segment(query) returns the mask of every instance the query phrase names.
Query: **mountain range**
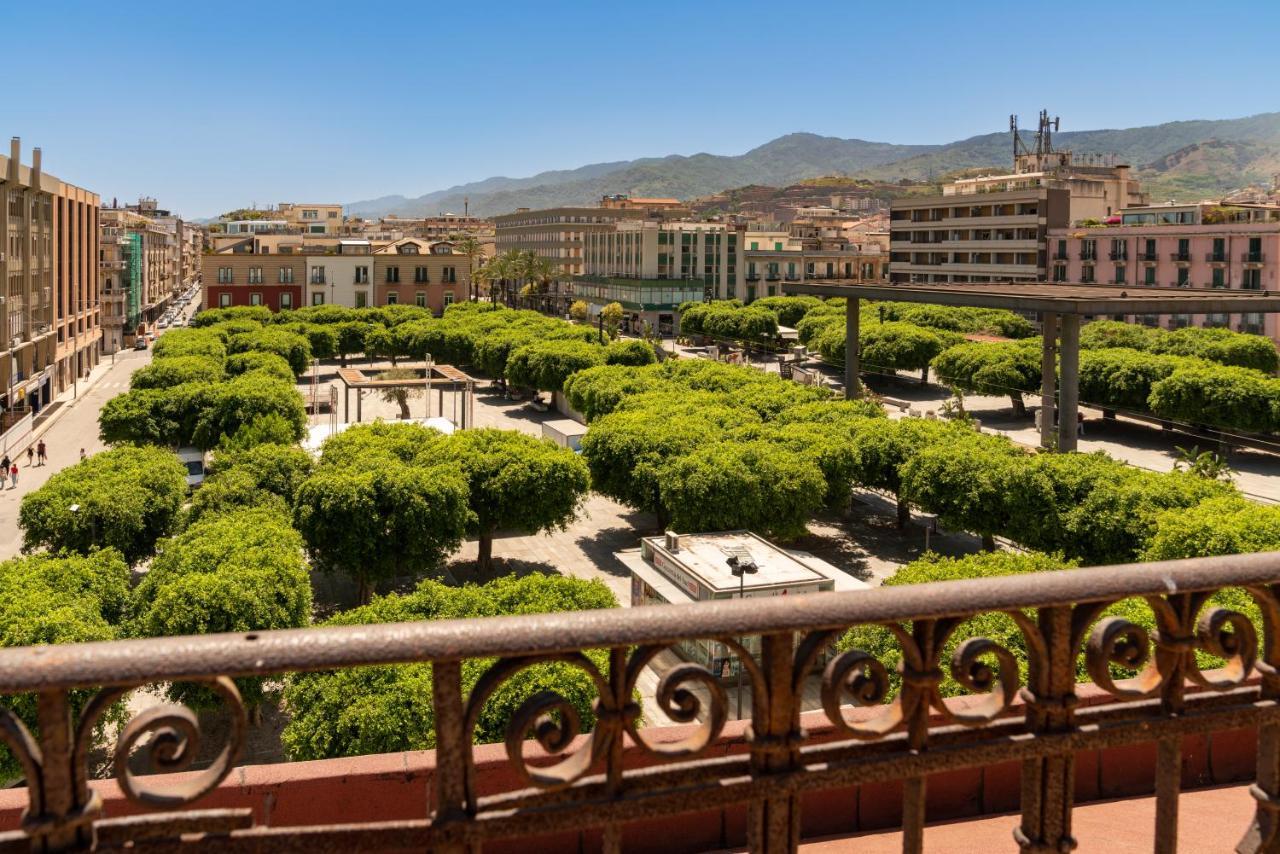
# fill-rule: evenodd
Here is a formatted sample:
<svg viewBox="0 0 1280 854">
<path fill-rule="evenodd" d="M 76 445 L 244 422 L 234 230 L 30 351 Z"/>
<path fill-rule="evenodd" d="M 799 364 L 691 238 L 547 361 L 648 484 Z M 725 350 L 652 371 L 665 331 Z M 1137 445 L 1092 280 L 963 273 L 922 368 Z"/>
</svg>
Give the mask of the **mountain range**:
<svg viewBox="0 0 1280 854">
<path fill-rule="evenodd" d="M 792 132 L 739 155 L 693 154 L 592 164 L 569 170 L 548 171 L 524 178 L 494 177 L 410 198 L 394 195 L 348 204 L 349 214 L 371 218 L 391 214 L 406 216 L 463 211 L 465 199 L 472 214 L 486 216 L 510 212 L 516 208 L 595 204 L 605 194 L 620 193 L 689 199 L 748 185 L 784 186 L 815 177 L 837 175 L 880 181 L 917 183 L 934 181 L 955 170 L 989 167 L 1006 170 L 1011 164 L 1012 143 L 1008 133 L 987 134 L 940 145 L 906 145 Z M 1114 154 L 1120 162 L 1131 164 L 1156 201 L 1212 197 L 1241 187 L 1270 181 L 1280 169 L 1280 113 L 1266 113 L 1239 119 L 1179 121 L 1144 127 L 1061 132 L 1054 135 L 1054 147 L 1082 154 Z"/>
</svg>

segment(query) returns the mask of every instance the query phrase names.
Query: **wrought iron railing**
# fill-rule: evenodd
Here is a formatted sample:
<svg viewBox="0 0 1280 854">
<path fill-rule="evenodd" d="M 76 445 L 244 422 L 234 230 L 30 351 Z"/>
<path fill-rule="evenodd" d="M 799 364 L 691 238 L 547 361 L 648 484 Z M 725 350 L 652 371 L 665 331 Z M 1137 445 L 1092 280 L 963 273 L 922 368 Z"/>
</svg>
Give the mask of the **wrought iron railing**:
<svg viewBox="0 0 1280 854">
<path fill-rule="evenodd" d="M 1075 751 L 1144 742 L 1157 744 L 1155 851 L 1172 853 L 1176 841 L 1181 743 L 1188 736 L 1241 727 L 1257 727 L 1256 819 L 1242 833 L 1239 851 L 1277 851 L 1280 803 L 1280 552 L 1241 556 L 1075 570 L 862 591 L 605 611 L 129 641 L 0 650 L 0 691 L 38 697 L 38 739 L 9 711 L 0 712 L 0 736 L 26 769 L 29 803 L 21 828 L 0 837 L 0 850 L 183 849 L 230 851 L 418 849 L 445 852 L 473 851 L 486 841 L 589 828 L 601 828 L 605 851 L 617 851 L 626 822 L 737 805 L 748 807 L 747 845 L 754 852 L 789 852 L 797 847 L 802 796 L 817 789 L 902 780 L 905 851 L 922 850 L 927 780 L 932 773 L 1021 761 L 1021 821 L 1013 833 L 1022 852 L 1071 851 Z M 432 661 L 437 754 L 432 806 L 417 820 L 290 827 L 253 827 L 249 811 L 198 809 L 198 801 L 228 776 L 245 736 L 247 713 L 231 678 L 411 661 Z M 172 787 L 163 776 L 136 776 L 127 759 L 136 747 L 166 771 L 188 762 L 200 733 L 197 718 L 181 706 L 154 707 L 120 729 L 114 771 L 125 798 L 154 812 L 126 818 L 104 818 L 86 769 L 95 723 L 127 690 L 168 681 L 202 681 L 223 699 L 233 716 L 230 740 L 210 767 Z M 595 730 L 580 739 L 574 707 L 553 693 L 535 694 L 515 712 L 507 728 L 506 757 L 523 788 L 479 796 L 471 738 L 485 700 L 517 672 L 542 662 L 561 662 L 586 672 L 597 690 Z M 718 677 L 695 663 L 677 664 L 660 676 L 655 700 L 671 718 L 698 726 L 677 744 L 646 740 L 633 697 L 641 673 L 659 654 L 688 639 L 716 639 L 742 655 L 753 701 L 746 754 L 706 756 L 726 722 L 730 703 Z M 814 664 L 850 626 L 881 625 L 892 635 L 902 662 L 897 678 L 871 653 L 850 648 Z M 1027 651 L 1025 683 L 1013 651 L 988 638 L 966 636 L 970 616 L 1003 612 L 1015 622 Z M 813 671 L 820 671 L 821 705 L 839 737 L 811 740 L 800 726 L 801 695 Z M 1225 588 L 1244 589 L 1260 610 L 1262 626 L 1209 600 Z M 1146 601 L 1156 632 L 1105 612 L 1114 602 L 1133 598 Z M 1109 698 L 1104 704 L 1076 706 L 1077 663 Z M 462 663 L 469 659 L 493 660 L 470 693 L 463 692 Z M 528 761 L 523 750 L 529 736 L 562 761 L 550 767 Z M 944 700 L 940 686 L 947 674 L 977 701 Z M 97 694 L 75 716 L 70 691 L 88 688 Z M 628 741 L 652 761 L 623 766 Z M 1201 670 L 1197 652 L 1226 663 L 1217 670 Z M 584 650 L 607 649 L 607 665 L 599 668 Z M 759 638 L 758 655 L 747 655 L 743 638 Z M 848 705 L 873 707 L 851 718 Z M 1024 712 L 1009 708 L 1020 695 Z"/>
</svg>

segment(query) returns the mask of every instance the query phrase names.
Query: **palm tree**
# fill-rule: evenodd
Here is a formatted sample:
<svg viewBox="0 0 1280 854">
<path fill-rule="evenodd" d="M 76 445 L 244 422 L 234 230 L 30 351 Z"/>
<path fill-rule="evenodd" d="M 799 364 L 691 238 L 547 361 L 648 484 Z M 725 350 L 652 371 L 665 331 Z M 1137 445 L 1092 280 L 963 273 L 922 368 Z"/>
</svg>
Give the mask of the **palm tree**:
<svg viewBox="0 0 1280 854">
<path fill-rule="evenodd" d="M 536 256 L 529 263 L 525 271 L 527 277 L 536 284 L 535 292 L 541 295 L 547 295 L 551 283 L 565 277 L 565 272 L 560 266 L 548 258 Z"/>
<path fill-rule="evenodd" d="M 455 241 L 455 251 L 468 258 L 468 269 L 467 280 L 468 290 L 471 300 L 475 300 L 477 296 L 473 282 L 476 269 L 476 259 L 484 257 L 483 245 L 474 235 L 464 235 Z"/>
</svg>

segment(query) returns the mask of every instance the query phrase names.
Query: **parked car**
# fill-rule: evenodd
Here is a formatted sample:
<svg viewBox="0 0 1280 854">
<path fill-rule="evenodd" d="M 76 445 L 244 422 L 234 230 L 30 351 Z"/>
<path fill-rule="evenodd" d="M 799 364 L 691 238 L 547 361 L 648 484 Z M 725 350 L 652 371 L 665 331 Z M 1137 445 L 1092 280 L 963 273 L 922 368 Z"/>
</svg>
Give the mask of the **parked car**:
<svg viewBox="0 0 1280 854">
<path fill-rule="evenodd" d="M 194 447 L 181 447 L 175 452 L 187 471 L 186 480 L 189 489 L 193 489 L 203 483 L 206 473 L 206 455 L 204 451 Z"/>
<path fill-rule="evenodd" d="M 145 337 L 138 337 L 134 345 L 134 350 L 146 350 L 148 347 L 148 343 Z"/>
</svg>

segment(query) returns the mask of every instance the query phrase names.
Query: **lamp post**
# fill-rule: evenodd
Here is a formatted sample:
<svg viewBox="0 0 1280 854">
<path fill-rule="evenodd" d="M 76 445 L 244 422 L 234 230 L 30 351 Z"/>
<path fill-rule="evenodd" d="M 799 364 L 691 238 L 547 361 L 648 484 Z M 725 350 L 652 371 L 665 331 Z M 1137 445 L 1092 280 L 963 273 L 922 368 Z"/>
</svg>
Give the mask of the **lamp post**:
<svg viewBox="0 0 1280 854">
<path fill-rule="evenodd" d="M 759 570 L 753 559 L 747 558 L 741 561 L 737 555 L 731 555 L 727 559 L 731 574 L 739 579 L 739 596 L 740 600 L 744 598 L 745 579 L 746 575 L 755 575 Z M 736 715 L 739 720 L 742 716 L 742 692 L 743 682 L 742 677 L 743 665 L 740 657 L 737 670 L 736 703 L 737 710 Z M 740 649 L 745 647 L 744 638 L 739 637 Z"/>
</svg>

